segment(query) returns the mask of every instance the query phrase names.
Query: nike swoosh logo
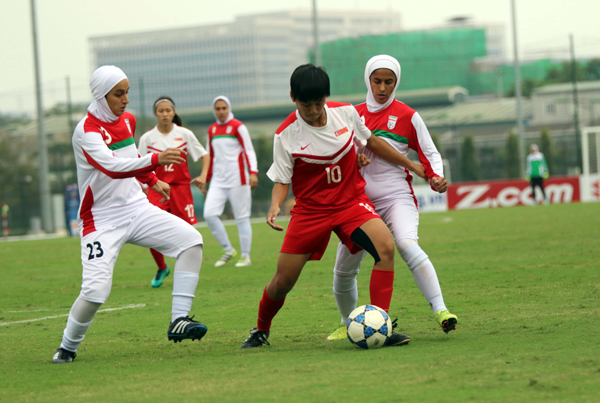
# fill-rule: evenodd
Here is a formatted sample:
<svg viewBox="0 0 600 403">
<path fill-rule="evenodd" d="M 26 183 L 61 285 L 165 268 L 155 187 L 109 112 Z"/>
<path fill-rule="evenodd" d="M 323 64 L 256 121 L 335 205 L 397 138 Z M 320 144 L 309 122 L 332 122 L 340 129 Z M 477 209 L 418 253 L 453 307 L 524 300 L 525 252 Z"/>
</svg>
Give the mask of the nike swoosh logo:
<svg viewBox="0 0 600 403">
<path fill-rule="evenodd" d="M 311 143 L 312 145 L 312 142 L 307 145 L 303 147 L 301 147 L 301 150 L 303 150 L 307 148 Z"/>
</svg>

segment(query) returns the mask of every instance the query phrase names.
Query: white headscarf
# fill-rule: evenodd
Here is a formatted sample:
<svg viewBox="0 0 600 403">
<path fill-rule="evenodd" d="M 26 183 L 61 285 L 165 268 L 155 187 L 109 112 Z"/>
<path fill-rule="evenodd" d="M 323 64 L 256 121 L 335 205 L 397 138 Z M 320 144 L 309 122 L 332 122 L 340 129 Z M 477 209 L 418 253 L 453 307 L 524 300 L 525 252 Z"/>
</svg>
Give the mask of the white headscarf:
<svg viewBox="0 0 600 403">
<path fill-rule="evenodd" d="M 213 114 L 215 118 L 217 123 L 220 125 L 224 125 L 226 124 L 234 118 L 232 111 L 230 100 L 225 96 L 218 96 L 212 101 L 213 109 Z M 225 121 L 226 122 L 222 122 L 218 119 L 214 110 L 214 107 L 217 101 L 218 101 L 221 100 L 225 101 L 228 106 L 228 109 L 229 113 Z"/>
<path fill-rule="evenodd" d="M 367 106 L 369 112 L 378 112 L 388 107 L 395 99 L 395 93 L 399 85 L 401 73 L 401 68 L 399 62 L 393 57 L 386 55 L 378 55 L 371 58 L 366 65 L 364 78 L 368 91 L 366 100 Z M 396 76 L 396 83 L 393 91 L 388 100 L 385 104 L 379 104 L 375 99 L 371 89 L 370 78 L 371 74 L 376 70 L 381 68 L 388 69 L 392 71 Z"/>
<path fill-rule="evenodd" d="M 88 111 L 97 118 L 105 122 L 115 122 L 119 117 L 112 112 L 109 107 L 105 97 L 117 84 L 127 78 L 125 74 L 120 68 L 110 65 L 102 66 L 95 70 L 90 79 L 90 86 L 94 99 L 94 101 L 88 106 Z"/>
</svg>

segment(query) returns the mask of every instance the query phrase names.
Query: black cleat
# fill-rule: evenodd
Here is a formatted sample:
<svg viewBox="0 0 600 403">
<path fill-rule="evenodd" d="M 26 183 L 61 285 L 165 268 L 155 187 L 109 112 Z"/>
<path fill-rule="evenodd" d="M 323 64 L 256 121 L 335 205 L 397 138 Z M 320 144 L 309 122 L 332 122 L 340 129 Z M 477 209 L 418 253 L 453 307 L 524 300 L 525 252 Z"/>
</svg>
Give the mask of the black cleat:
<svg viewBox="0 0 600 403">
<path fill-rule="evenodd" d="M 74 352 L 69 351 L 62 348 L 58 348 L 55 353 L 52 360 L 53 363 L 56 364 L 72 363 L 76 356 L 76 353 Z"/>
<path fill-rule="evenodd" d="M 207 332 L 207 327 L 201 323 L 193 320 L 193 318 L 185 317 L 180 317 L 170 324 L 168 331 L 168 340 L 173 340 L 175 343 L 180 342 L 185 339 L 200 340 Z"/>
<path fill-rule="evenodd" d="M 385 343 L 384 346 L 398 346 L 407 345 L 411 340 L 410 336 L 403 334 L 396 333 L 393 331 L 397 326 L 397 317 L 392 323 L 392 335 L 388 337 L 388 338 Z"/>
<path fill-rule="evenodd" d="M 267 340 L 269 336 L 270 332 L 268 331 L 261 331 L 255 327 L 250 331 L 250 335 L 243 343 L 241 348 L 244 349 L 259 347 L 264 344 L 271 345 Z"/>
</svg>

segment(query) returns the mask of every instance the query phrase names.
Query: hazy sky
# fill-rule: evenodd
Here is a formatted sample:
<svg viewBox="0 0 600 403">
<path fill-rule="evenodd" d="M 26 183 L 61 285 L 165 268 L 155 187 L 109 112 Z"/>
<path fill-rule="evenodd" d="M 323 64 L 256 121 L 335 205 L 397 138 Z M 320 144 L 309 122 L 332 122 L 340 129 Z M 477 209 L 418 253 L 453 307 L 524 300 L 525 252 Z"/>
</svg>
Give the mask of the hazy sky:
<svg viewBox="0 0 600 403">
<path fill-rule="evenodd" d="M 44 106 L 48 107 L 65 99 L 65 77 L 70 76 L 75 100 L 87 99 L 89 92 L 87 85 L 91 71 L 88 37 L 233 21 L 236 15 L 260 13 L 287 9 L 310 8 L 313 0 L 37 0 L 38 32 L 44 93 Z M 577 56 L 600 55 L 600 0 L 517 0 L 518 34 L 521 54 L 530 55 L 549 49 L 556 55 L 567 55 L 569 32 L 574 35 Z M 0 78 L 0 111 L 29 110 L 34 106 L 34 78 L 30 10 L 30 0 L 0 0 L 2 19 L 0 26 Z M 507 36 L 506 40 L 512 59 L 511 8 L 508 0 L 317 0 L 318 8 L 325 10 L 342 10 L 353 9 L 385 12 L 391 10 L 400 12 L 404 29 L 415 29 L 439 26 L 450 17 L 466 15 L 481 23 L 504 23 Z"/>
</svg>

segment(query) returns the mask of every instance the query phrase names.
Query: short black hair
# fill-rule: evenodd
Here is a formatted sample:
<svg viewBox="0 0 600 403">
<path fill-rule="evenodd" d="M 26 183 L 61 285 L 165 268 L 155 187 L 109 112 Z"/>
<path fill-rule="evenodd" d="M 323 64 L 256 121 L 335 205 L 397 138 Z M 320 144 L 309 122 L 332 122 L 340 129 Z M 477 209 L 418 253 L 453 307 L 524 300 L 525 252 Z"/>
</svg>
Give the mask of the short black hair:
<svg viewBox="0 0 600 403">
<path fill-rule="evenodd" d="M 290 80 L 290 84 L 292 96 L 301 102 L 305 102 L 316 101 L 326 97 L 330 96 L 330 81 L 328 75 L 322 67 L 317 67 L 312 64 L 305 64 L 296 68 L 293 73 Z"/>
</svg>

